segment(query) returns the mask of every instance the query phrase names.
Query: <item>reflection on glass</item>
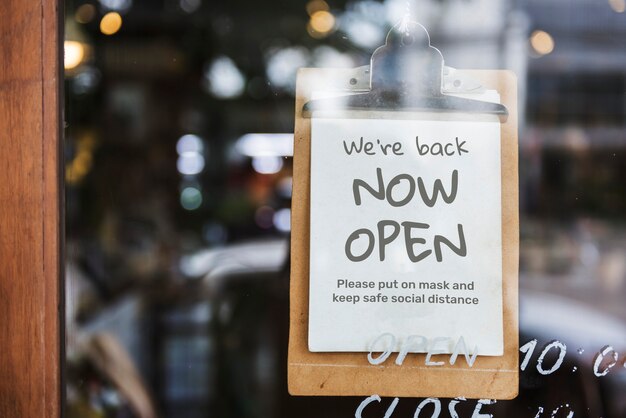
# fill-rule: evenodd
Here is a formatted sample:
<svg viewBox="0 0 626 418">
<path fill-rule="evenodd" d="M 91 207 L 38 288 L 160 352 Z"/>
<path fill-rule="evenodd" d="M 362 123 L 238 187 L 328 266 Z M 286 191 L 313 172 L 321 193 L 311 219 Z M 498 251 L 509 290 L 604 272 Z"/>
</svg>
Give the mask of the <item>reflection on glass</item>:
<svg viewBox="0 0 626 418">
<path fill-rule="evenodd" d="M 555 416 L 625 417 L 626 370 L 622 365 L 626 350 L 626 226 L 625 168 L 626 92 L 623 0 L 569 2 L 529 0 L 354 1 L 256 2 L 80 0 L 66 2 L 66 140 L 65 157 L 67 249 L 67 411 L 71 417 L 288 417 L 353 416 L 361 398 L 291 398 L 286 391 L 286 361 L 292 174 L 295 75 L 300 67 L 354 68 L 368 65 L 372 51 L 383 43 L 388 28 L 408 15 L 425 25 L 451 68 L 507 68 L 517 72 L 520 102 L 520 280 L 521 284 L 520 345 L 538 340 L 522 376 L 519 399 L 484 406 L 494 417 L 534 417 L 540 409 L 546 417 L 559 408 Z M 559 369 L 546 377 L 537 368 L 538 357 L 553 339 L 568 347 Z M 413 416 L 420 400 L 402 399 L 393 416 Z M 604 377 L 597 377 L 613 359 L 612 350 L 595 367 L 595 359 L 610 344 L 619 359 Z M 474 403 L 458 402 L 459 417 L 472 416 Z M 544 357 L 545 367 L 555 364 L 557 349 L 553 347 Z"/>
</svg>

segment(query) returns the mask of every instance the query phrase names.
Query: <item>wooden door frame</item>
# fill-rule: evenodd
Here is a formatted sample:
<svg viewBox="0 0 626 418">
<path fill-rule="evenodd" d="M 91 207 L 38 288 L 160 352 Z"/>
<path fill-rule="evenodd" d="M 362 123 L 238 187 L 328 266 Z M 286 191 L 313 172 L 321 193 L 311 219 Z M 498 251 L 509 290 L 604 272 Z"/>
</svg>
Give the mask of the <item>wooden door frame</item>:
<svg viewBox="0 0 626 418">
<path fill-rule="evenodd" d="M 64 351 L 63 300 L 63 245 L 64 241 L 62 141 L 63 85 L 62 47 L 63 16 L 61 0 L 1 0 L 0 5 L 0 377 L 0 417 L 41 418 L 59 418 L 62 414 L 64 395 L 62 381 Z"/>
</svg>

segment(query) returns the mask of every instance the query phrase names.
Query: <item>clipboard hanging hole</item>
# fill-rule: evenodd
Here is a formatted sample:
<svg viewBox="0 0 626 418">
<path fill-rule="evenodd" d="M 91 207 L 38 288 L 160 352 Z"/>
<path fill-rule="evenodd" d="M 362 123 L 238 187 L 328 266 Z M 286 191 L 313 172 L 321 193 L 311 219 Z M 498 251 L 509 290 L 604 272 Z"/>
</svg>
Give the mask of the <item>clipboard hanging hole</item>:
<svg viewBox="0 0 626 418">
<path fill-rule="evenodd" d="M 425 27 L 416 22 L 406 21 L 392 27 L 388 33 L 384 45 L 380 47 L 372 54 L 370 67 L 371 73 L 371 90 L 376 91 L 394 91 L 402 96 L 423 97 L 441 97 L 441 92 L 444 61 L 441 52 L 430 44 L 430 37 Z"/>
<path fill-rule="evenodd" d="M 461 87 L 462 83 L 462 81 L 458 79 L 455 79 L 453 82 L 453 86 L 457 88 Z"/>
<path fill-rule="evenodd" d="M 352 77 L 349 81 L 350 85 L 356 85 L 357 83 L 357 79 L 353 77 L 353 79 Z"/>
<path fill-rule="evenodd" d="M 401 45 L 404 46 L 408 46 L 412 45 L 415 41 L 415 39 L 411 34 L 407 33 L 405 33 L 401 38 Z"/>
</svg>

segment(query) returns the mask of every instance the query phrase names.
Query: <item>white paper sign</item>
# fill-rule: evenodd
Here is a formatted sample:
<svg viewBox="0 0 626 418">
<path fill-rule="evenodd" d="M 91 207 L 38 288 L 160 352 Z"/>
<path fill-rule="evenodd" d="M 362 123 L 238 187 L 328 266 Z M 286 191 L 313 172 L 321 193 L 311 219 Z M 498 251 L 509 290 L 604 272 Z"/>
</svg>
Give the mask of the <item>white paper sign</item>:
<svg viewBox="0 0 626 418">
<path fill-rule="evenodd" d="M 396 337 L 395 352 L 409 336 L 421 336 L 431 342 L 440 337 L 446 337 L 455 342 L 462 336 L 471 352 L 476 346 L 480 355 L 503 355 L 501 208 L 500 127 L 498 120 L 436 120 L 342 119 L 313 117 L 312 122 L 311 154 L 310 283 L 309 350 L 319 352 L 370 352 L 373 342 L 384 332 Z M 453 344 L 443 344 L 436 348 L 442 352 L 452 353 Z M 427 352 L 427 346 L 414 347 L 416 352 Z"/>
</svg>

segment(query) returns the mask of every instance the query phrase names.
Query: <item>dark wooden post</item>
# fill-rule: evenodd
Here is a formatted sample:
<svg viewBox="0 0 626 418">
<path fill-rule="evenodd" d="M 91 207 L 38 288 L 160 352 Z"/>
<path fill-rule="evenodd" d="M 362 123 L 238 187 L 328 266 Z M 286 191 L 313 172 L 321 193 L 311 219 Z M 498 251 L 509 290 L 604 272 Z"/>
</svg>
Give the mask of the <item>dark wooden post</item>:
<svg viewBox="0 0 626 418">
<path fill-rule="evenodd" d="M 61 416 L 62 396 L 61 375 L 62 365 L 62 237 L 63 233 L 62 200 L 61 135 L 62 31 L 60 0 L 1 0 L 0 5 L 0 417 L 23 418 L 57 418 Z"/>
</svg>

